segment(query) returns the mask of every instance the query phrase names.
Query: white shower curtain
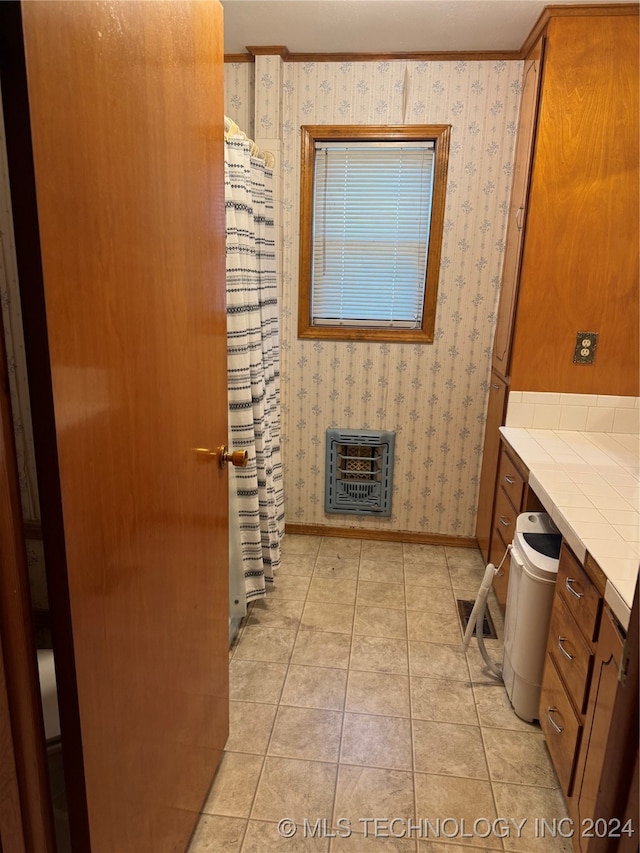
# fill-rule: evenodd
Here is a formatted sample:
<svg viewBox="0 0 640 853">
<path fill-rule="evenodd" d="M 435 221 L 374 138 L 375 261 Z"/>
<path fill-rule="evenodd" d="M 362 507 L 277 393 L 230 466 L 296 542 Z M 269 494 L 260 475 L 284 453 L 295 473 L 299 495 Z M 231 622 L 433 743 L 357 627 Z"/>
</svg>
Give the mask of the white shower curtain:
<svg viewBox="0 0 640 853">
<path fill-rule="evenodd" d="M 230 519 L 230 525 L 239 523 L 242 561 L 247 602 L 264 595 L 280 562 L 280 543 L 284 530 L 284 505 L 280 442 L 279 338 L 273 207 L 273 173 L 250 140 L 231 122 L 226 122 L 229 127 L 225 142 L 225 171 L 228 379 L 230 448 L 248 450 L 249 461 L 245 469 L 234 469 L 237 495 L 238 520 Z"/>
</svg>

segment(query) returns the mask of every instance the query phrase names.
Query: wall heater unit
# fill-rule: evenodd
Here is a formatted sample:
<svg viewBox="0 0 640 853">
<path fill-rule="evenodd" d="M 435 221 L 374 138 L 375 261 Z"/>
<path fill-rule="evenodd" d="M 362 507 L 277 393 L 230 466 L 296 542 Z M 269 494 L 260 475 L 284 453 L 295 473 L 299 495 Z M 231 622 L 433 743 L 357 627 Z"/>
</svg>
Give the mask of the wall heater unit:
<svg viewBox="0 0 640 853">
<path fill-rule="evenodd" d="M 364 515 L 391 516 L 392 483 L 395 431 L 352 430 L 329 428 L 326 433 L 325 512 Z"/>
</svg>

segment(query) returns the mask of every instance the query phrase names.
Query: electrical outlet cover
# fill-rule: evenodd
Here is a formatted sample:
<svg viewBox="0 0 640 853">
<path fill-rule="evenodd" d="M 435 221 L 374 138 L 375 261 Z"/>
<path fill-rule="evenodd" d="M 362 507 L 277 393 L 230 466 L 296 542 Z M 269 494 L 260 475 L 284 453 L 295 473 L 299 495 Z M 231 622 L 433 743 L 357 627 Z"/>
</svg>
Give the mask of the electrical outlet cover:
<svg viewBox="0 0 640 853">
<path fill-rule="evenodd" d="M 573 361 L 576 364 L 592 364 L 594 359 L 598 338 L 598 333 L 592 332 L 583 332 L 579 331 L 576 336 L 576 342 Z"/>
</svg>

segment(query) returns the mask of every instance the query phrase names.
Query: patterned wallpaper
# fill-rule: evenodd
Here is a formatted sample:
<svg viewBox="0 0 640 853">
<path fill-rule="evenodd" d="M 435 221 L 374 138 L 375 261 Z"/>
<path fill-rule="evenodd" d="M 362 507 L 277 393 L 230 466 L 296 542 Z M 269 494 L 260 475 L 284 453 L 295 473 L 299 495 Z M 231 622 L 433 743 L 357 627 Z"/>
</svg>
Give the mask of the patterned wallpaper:
<svg viewBox="0 0 640 853">
<path fill-rule="evenodd" d="M 280 139 L 281 310 L 283 454 L 287 522 L 464 536 L 474 536 L 491 352 L 502 263 L 523 64 L 518 61 L 484 61 L 282 62 L 279 57 L 256 57 L 254 93 L 236 65 L 227 69 L 226 111 L 237 120 L 234 102 L 247 117 L 252 96 L 257 99 L 253 128 Z M 300 125 L 305 124 L 368 124 L 451 123 L 451 144 L 435 340 L 429 345 L 304 341 L 297 339 L 297 278 L 298 270 Z M 389 519 L 324 514 L 325 430 L 330 427 L 396 430 L 396 446 L 392 514 Z M 281 85 L 281 98 L 272 90 Z"/>
</svg>

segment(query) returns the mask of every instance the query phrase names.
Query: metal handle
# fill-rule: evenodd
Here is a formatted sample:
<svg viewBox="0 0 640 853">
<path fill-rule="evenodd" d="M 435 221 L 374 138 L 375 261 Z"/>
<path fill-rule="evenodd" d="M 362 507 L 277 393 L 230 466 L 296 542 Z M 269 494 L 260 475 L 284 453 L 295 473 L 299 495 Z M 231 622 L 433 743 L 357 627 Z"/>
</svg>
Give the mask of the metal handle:
<svg viewBox="0 0 640 853">
<path fill-rule="evenodd" d="M 505 517 L 506 516 L 500 516 L 499 519 L 500 523 L 505 527 L 509 527 L 510 525 L 510 520 Z"/>
<path fill-rule="evenodd" d="M 494 390 L 499 390 L 501 386 L 499 384 L 495 383 L 491 383 L 491 388 L 496 389 Z"/>
<path fill-rule="evenodd" d="M 563 645 L 567 638 L 566 637 L 558 636 L 558 642 L 557 640 L 558 647 L 562 654 L 570 661 L 574 659 L 574 656 L 567 652 Z"/>
<path fill-rule="evenodd" d="M 585 595 L 577 591 L 570 585 L 576 582 L 576 579 L 567 577 L 565 584 L 566 588 L 575 598 L 580 599 Z"/>
<path fill-rule="evenodd" d="M 515 220 L 517 229 L 522 231 L 522 217 L 524 209 L 521 205 L 516 212 Z"/>
<path fill-rule="evenodd" d="M 230 461 L 236 467 L 246 467 L 248 463 L 248 450 L 241 450 L 229 451 L 226 445 L 222 445 L 213 450 L 206 448 L 196 448 L 195 451 L 199 458 L 207 462 L 217 460 L 220 468 L 225 468 Z"/>
<path fill-rule="evenodd" d="M 557 733 L 562 733 L 564 729 L 556 723 L 553 719 L 551 715 L 553 713 L 557 713 L 558 709 L 554 707 L 547 707 L 547 718 L 549 723 L 550 723 Z"/>
<path fill-rule="evenodd" d="M 515 479 L 509 475 L 505 475 L 504 479 L 505 481 L 508 485 L 512 485 L 515 483 Z"/>
</svg>

